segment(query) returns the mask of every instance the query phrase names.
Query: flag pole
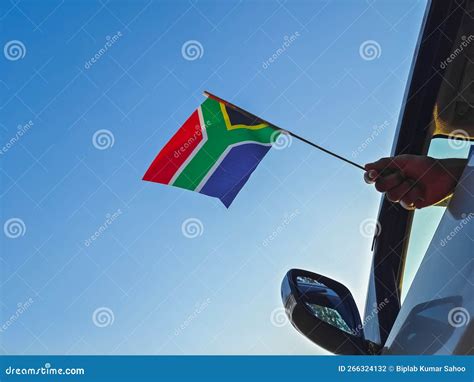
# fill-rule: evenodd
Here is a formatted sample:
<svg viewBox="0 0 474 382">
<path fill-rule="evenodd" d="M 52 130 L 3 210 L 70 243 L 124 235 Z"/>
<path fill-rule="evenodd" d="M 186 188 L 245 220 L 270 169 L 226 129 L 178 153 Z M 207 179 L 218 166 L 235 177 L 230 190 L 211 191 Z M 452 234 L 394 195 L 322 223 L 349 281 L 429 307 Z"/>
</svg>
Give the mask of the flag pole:
<svg viewBox="0 0 474 382">
<path fill-rule="evenodd" d="M 228 106 L 255 120 L 261 121 L 263 123 L 267 124 L 271 127 L 291 136 L 305 143 L 339 159 L 356 167 L 365 171 L 364 167 L 350 160 L 331 151 L 308 140 L 292 132 L 282 128 L 259 117 L 235 105 L 219 97 L 218 97 L 207 91 L 204 91 L 204 95 L 217 101 L 223 103 Z"/>
</svg>

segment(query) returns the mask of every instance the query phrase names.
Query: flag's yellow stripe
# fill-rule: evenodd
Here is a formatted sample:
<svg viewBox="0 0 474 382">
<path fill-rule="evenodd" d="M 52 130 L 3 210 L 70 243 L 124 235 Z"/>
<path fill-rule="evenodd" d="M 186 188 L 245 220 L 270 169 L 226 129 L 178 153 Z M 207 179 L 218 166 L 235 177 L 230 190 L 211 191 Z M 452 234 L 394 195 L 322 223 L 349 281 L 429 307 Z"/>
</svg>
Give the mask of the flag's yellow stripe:
<svg viewBox="0 0 474 382">
<path fill-rule="evenodd" d="M 244 125 L 240 124 L 232 125 L 229 117 L 226 110 L 225 104 L 221 103 L 219 103 L 221 110 L 227 129 L 228 130 L 243 129 L 254 130 L 258 130 L 269 126 L 268 124 L 264 124 L 264 123 L 256 125 Z"/>
</svg>

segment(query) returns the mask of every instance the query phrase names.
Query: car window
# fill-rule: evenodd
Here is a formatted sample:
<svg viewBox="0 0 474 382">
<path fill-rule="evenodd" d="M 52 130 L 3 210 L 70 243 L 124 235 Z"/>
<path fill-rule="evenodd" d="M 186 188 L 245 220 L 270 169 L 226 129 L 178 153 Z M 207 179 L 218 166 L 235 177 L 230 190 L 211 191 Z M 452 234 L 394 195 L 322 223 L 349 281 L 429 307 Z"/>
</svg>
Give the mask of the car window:
<svg viewBox="0 0 474 382">
<path fill-rule="evenodd" d="M 414 212 L 414 217 L 411 229 L 409 241 L 404 268 L 401 287 L 401 302 L 403 302 L 412 283 L 418 269 L 446 208 L 445 206 L 432 206 Z M 471 146 L 471 142 L 460 140 L 454 140 L 439 138 L 431 140 L 428 155 L 437 158 L 467 158 Z"/>
</svg>

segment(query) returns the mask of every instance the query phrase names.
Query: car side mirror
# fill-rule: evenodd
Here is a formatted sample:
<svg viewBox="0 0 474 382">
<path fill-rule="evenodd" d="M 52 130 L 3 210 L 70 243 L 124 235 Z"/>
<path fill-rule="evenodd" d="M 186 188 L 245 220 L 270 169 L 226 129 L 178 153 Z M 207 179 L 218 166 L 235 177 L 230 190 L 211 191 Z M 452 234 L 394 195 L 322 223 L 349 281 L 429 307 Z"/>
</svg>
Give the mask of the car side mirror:
<svg viewBox="0 0 474 382">
<path fill-rule="evenodd" d="M 318 345 L 335 354 L 370 354 L 374 352 L 373 344 L 365 340 L 360 316 L 354 300 L 349 290 L 340 283 L 324 276 L 304 270 L 292 269 L 286 275 L 282 282 L 281 291 L 282 298 L 286 313 L 293 326 L 306 337 Z"/>
</svg>

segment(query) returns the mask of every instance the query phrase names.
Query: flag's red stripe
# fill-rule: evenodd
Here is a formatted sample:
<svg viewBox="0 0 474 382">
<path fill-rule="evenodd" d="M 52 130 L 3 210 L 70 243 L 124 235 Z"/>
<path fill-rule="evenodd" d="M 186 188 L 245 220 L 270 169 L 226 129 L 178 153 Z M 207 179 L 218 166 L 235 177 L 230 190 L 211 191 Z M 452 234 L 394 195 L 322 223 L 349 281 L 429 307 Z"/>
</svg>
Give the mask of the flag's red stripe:
<svg viewBox="0 0 474 382">
<path fill-rule="evenodd" d="M 159 153 L 145 174 L 143 180 L 166 184 L 168 184 L 176 172 L 203 139 L 200 123 L 198 111 L 196 110 L 176 133 Z"/>
</svg>

